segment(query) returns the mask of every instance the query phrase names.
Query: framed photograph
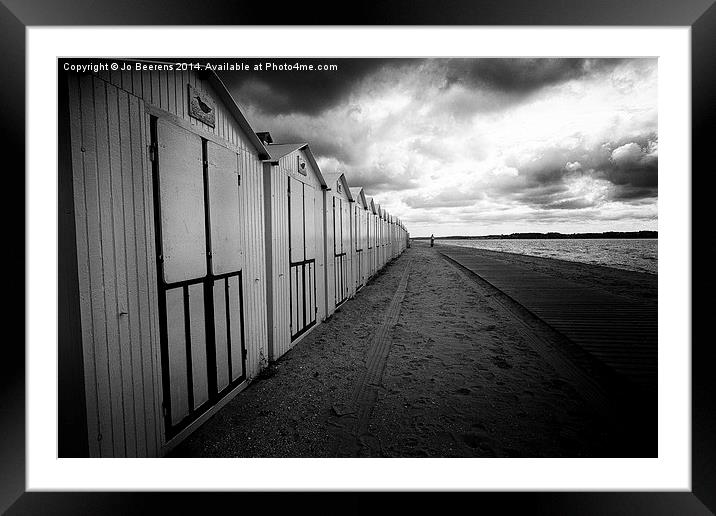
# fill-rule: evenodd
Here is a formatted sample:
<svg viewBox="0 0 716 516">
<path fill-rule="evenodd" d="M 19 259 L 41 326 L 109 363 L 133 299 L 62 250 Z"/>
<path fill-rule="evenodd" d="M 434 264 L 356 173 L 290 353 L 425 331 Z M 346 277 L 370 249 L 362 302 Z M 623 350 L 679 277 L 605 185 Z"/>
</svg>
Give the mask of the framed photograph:
<svg viewBox="0 0 716 516">
<path fill-rule="evenodd" d="M 692 331 L 707 306 L 692 304 L 692 277 L 704 291 L 711 279 L 691 245 L 700 222 L 709 220 L 705 190 L 692 189 L 692 170 L 705 170 L 713 97 L 715 6 L 695 1 L 688 4 L 591 6 L 517 5 L 498 9 L 456 4 L 442 11 L 382 12 L 381 25 L 370 25 L 377 11 L 358 9 L 354 26 L 262 26 L 266 10 L 233 6 L 121 9 L 5 2 L 3 17 L 7 151 L 26 173 L 26 346 L 23 359 L 7 360 L 3 509 L 12 514 L 33 513 L 51 504 L 64 513 L 120 510 L 119 503 L 150 513 L 152 503 L 189 510 L 217 490 L 233 497 L 253 491 L 352 491 L 351 500 L 370 502 L 374 491 L 471 492 L 490 507 L 557 513 L 709 514 L 714 508 L 712 352 Z M 193 502 L 170 497 L 176 491 L 202 491 Z"/>
</svg>

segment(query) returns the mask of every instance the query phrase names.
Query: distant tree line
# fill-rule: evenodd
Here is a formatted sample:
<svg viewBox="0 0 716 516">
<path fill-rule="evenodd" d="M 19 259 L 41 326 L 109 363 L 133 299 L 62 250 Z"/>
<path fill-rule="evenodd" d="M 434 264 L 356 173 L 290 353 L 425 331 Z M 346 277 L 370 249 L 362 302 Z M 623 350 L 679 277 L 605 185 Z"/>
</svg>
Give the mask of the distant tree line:
<svg viewBox="0 0 716 516">
<path fill-rule="evenodd" d="M 566 234 L 557 232 L 537 233 L 516 233 L 496 235 L 476 236 L 460 236 L 460 235 L 441 237 L 435 237 L 442 240 L 449 239 L 477 240 L 480 239 L 653 239 L 658 238 L 658 231 L 644 231 L 620 232 L 608 231 L 610 232 L 592 233 L 576 233 Z M 429 239 L 431 237 L 410 237 L 415 240 Z"/>
</svg>

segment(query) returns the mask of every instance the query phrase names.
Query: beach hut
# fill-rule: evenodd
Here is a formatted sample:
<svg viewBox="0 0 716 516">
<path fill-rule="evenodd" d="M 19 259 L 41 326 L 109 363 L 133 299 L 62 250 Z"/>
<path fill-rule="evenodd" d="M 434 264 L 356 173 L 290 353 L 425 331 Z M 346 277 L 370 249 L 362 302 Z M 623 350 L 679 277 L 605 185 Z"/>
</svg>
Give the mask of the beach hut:
<svg viewBox="0 0 716 516">
<path fill-rule="evenodd" d="M 366 223 L 367 229 L 367 246 L 368 272 L 368 278 L 372 277 L 378 271 L 377 260 L 378 255 L 377 250 L 377 233 L 377 213 L 376 206 L 372 197 L 366 197 L 367 207 L 367 219 Z"/>
<path fill-rule="evenodd" d="M 397 231 L 396 220 L 397 220 L 395 216 L 391 216 L 390 224 L 391 244 L 391 255 L 394 260 L 397 257 L 399 253 L 397 242 Z"/>
<path fill-rule="evenodd" d="M 353 206 L 353 245 L 355 252 L 355 258 L 353 262 L 354 271 L 353 276 L 357 290 L 364 286 L 369 276 L 368 239 L 368 204 L 362 187 L 353 187 L 349 189 L 354 200 Z"/>
<path fill-rule="evenodd" d="M 407 246 L 407 242 L 405 228 L 403 222 L 399 218 L 398 223 L 398 238 L 400 253 L 401 254 L 404 252 Z"/>
<path fill-rule="evenodd" d="M 339 172 L 325 175 L 327 187 L 325 191 L 324 210 L 326 229 L 326 316 L 332 315 L 337 307 L 355 294 L 355 282 L 353 278 L 353 259 L 355 255 L 352 232 L 352 208 L 353 198 L 344 174 Z"/>
<path fill-rule="evenodd" d="M 277 360 L 325 318 L 324 220 L 323 211 L 325 180 L 307 143 L 274 144 L 269 133 L 259 133 L 270 155 L 270 160 L 266 162 L 264 173 L 266 245 L 266 266 L 268 271 L 267 296 L 269 338 L 268 345 L 270 360 Z"/>
<path fill-rule="evenodd" d="M 402 249 L 400 243 L 401 241 L 400 236 L 400 232 L 399 219 L 396 217 L 394 217 L 393 224 L 393 240 L 394 256 L 397 257 L 402 253 Z"/>
<path fill-rule="evenodd" d="M 180 71 L 139 63 L 144 71 L 82 73 L 64 72 L 59 75 L 59 239 L 60 243 L 59 414 L 59 456 L 124 457 L 150 457 L 163 455 L 245 386 L 264 364 L 267 348 L 267 330 L 262 161 L 270 157 L 220 79 L 212 72 Z"/>
<path fill-rule="evenodd" d="M 387 211 L 379 205 L 378 207 L 379 211 L 380 240 L 379 251 L 380 258 L 379 261 L 379 265 L 381 269 L 387 264 L 387 232 L 386 221 Z"/>
<path fill-rule="evenodd" d="M 396 250 L 394 230 L 394 216 L 388 213 L 388 227 L 389 243 L 388 252 L 390 260 L 395 259 L 396 255 Z"/>
<path fill-rule="evenodd" d="M 391 246 L 393 258 L 397 258 L 400 254 L 400 250 L 398 242 L 398 232 L 397 217 L 393 216 L 391 222 L 391 238 L 392 242 Z"/>
<path fill-rule="evenodd" d="M 390 261 L 394 258 L 393 251 L 393 217 L 390 213 L 386 213 L 385 220 L 386 243 L 388 247 L 386 252 L 387 258 L 386 262 L 390 263 Z"/>
<path fill-rule="evenodd" d="M 376 212 L 375 216 L 376 228 L 376 271 L 380 271 L 382 268 L 384 263 L 383 260 L 383 239 L 382 210 L 380 204 L 375 203 L 375 208 Z"/>
</svg>

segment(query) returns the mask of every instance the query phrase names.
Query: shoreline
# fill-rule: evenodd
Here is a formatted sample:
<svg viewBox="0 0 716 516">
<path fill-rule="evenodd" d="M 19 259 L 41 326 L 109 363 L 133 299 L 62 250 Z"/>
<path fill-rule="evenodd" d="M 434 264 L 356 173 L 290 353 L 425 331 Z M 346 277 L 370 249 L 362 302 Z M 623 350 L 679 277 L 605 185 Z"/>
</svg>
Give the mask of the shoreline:
<svg viewBox="0 0 716 516">
<path fill-rule="evenodd" d="M 445 245 L 449 245 L 474 249 L 526 256 L 555 260 L 564 262 L 577 263 L 587 266 L 605 267 L 610 269 L 614 269 L 650 275 L 654 276 L 658 276 L 658 262 L 655 271 L 645 270 L 647 269 L 637 270 L 633 268 L 629 268 L 616 264 L 598 263 L 583 261 L 575 259 L 568 259 L 555 256 L 546 256 L 534 254 L 522 253 L 508 250 L 498 249 L 492 249 L 484 247 L 477 247 L 468 245 L 452 244 L 453 240 L 441 240 L 435 239 L 436 244 Z M 621 239 L 630 241 L 637 240 L 657 240 L 655 239 Z M 536 241 L 543 241 L 551 239 L 529 239 Z M 555 239 L 553 240 L 561 241 L 567 239 Z M 508 241 L 515 241 L 515 239 L 505 240 Z M 597 240 L 606 240 L 604 239 L 594 239 Z"/>
<path fill-rule="evenodd" d="M 655 303 L 658 295 L 658 273 L 641 272 L 598 264 L 594 264 L 551 257 L 544 257 L 525 254 L 464 246 L 440 242 L 436 247 L 445 246 L 469 249 L 479 254 L 511 260 L 538 271 L 594 287 L 600 288 L 611 293 L 625 297 L 650 303 Z"/>
</svg>

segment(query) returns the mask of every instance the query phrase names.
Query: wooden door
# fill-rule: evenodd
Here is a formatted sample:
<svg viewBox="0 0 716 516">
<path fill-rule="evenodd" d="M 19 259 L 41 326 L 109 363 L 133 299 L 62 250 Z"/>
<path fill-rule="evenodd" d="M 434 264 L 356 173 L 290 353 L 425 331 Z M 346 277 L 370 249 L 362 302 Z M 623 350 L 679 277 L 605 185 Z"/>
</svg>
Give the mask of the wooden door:
<svg viewBox="0 0 716 516">
<path fill-rule="evenodd" d="M 239 158 L 236 152 L 165 120 L 152 117 L 151 122 L 158 264 L 161 349 L 165 430 L 168 440 L 194 421 L 245 379 L 245 360 L 242 271 L 244 258 L 242 221 L 240 215 L 242 198 Z"/>
<path fill-rule="evenodd" d="M 316 263 L 316 243 L 317 239 L 315 219 L 316 201 L 315 191 L 313 187 L 289 176 L 288 181 L 288 198 L 290 257 L 289 277 L 290 289 L 290 318 L 291 340 L 295 340 L 315 325 L 317 312 Z"/>
</svg>

